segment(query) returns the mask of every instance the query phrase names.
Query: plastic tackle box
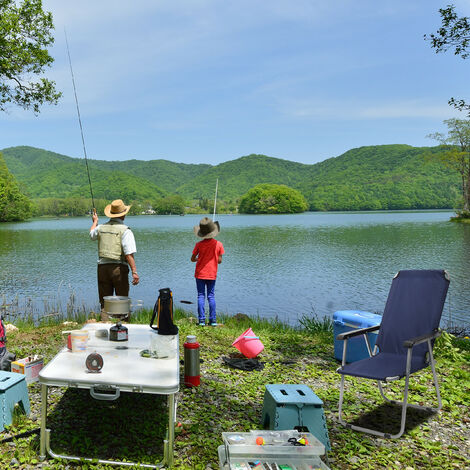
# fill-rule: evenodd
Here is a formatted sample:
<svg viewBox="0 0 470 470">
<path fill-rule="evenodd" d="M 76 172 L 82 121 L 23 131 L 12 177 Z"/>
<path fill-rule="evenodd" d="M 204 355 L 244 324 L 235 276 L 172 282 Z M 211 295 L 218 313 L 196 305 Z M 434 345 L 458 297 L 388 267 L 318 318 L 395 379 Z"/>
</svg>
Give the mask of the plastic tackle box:
<svg viewBox="0 0 470 470">
<path fill-rule="evenodd" d="M 304 470 L 329 469 L 319 457 L 325 453 L 325 446 L 314 436 L 310 433 L 300 433 L 296 430 L 276 431 L 260 431 L 254 430 L 249 432 L 235 433 L 222 433 L 224 444 L 218 447 L 220 470 Z M 306 439 L 306 445 L 295 445 L 300 439 Z"/>
</svg>

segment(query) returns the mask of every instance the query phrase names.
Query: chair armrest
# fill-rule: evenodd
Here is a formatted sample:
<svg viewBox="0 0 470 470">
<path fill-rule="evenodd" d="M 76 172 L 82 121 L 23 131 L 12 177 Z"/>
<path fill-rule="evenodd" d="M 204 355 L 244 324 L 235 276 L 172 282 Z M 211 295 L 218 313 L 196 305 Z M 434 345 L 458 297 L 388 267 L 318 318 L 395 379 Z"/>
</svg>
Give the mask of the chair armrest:
<svg viewBox="0 0 470 470">
<path fill-rule="evenodd" d="M 410 348 L 414 347 L 414 346 L 425 342 L 431 339 L 437 338 L 437 337 L 441 335 L 442 331 L 438 329 L 437 329 L 432 332 L 428 334 L 427 334 L 404 341 L 403 346 L 406 348 Z"/>
<path fill-rule="evenodd" d="M 338 340 L 343 340 L 348 339 L 351 337 L 353 337 L 366 334 L 377 330 L 380 328 L 380 325 L 377 325 L 373 326 L 356 330 L 349 331 L 347 332 L 341 333 L 335 338 Z"/>
</svg>

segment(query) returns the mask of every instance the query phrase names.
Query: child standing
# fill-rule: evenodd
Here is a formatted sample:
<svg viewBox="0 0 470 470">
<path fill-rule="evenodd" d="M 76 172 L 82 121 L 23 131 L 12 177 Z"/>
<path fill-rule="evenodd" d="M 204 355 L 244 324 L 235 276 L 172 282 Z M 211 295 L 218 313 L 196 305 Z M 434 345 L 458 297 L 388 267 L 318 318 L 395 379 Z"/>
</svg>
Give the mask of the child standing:
<svg viewBox="0 0 470 470">
<path fill-rule="evenodd" d="M 200 221 L 199 225 L 194 227 L 194 233 L 203 240 L 196 243 L 191 256 L 191 261 L 196 263 L 195 274 L 198 297 L 198 316 L 199 326 L 205 326 L 205 298 L 207 289 L 207 297 L 209 305 L 209 326 L 217 326 L 216 319 L 215 286 L 217 274 L 218 266 L 222 261 L 222 257 L 224 250 L 222 243 L 213 238 L 220 232 L 220 226 L 218 222 L 214 222 L 209 218 L 205 217 Z"/>
</svg>

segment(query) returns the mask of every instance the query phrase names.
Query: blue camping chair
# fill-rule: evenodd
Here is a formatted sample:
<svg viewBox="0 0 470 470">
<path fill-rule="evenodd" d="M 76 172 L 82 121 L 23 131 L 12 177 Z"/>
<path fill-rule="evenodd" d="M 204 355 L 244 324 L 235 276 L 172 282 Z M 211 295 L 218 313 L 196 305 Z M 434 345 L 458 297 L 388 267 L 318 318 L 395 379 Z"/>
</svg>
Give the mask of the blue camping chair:
<svg viewBox="0 0 470 470">
<path fill-rule="evenodd" d="M 382 321 L 379 325 L 343 333 L 337 336 L 337 340 L 344 340 L 342 366 L 336 370 L 341 374 L 341 381 L 339 405 L 339 422 L 348 428 L 387 438 L 398 438 L 403 434 L 405 427 L 407 406 L 434 412 L 439 411 L 442 407 L 432 350 L 434 339 L 440 335 L 439 325 L 449 285 L 449 277 L 447 272 L 442 270 L 402 270 L 394 277 L 384 311 Z M 344 392 L 344 381 L 346 375 L 376 380 L 382 397 L 388 402 L 402 405 L 400 432 L 394 435 L 346 423 L 342 417 L 342 408 Z M 438 400 L 438 409 L 407 403 L 410 375 L 430 365 L 431 366 Z M 370 357 L 346 365 L 347 339 L 359 335 L 364 335 Z M 403 378 L 406 376 L 403 402 L 388 399 L 385 395 L 382 384 Z M 373 352 L 371 349 L 367 333 L 380 329 Z"/>
</svg>

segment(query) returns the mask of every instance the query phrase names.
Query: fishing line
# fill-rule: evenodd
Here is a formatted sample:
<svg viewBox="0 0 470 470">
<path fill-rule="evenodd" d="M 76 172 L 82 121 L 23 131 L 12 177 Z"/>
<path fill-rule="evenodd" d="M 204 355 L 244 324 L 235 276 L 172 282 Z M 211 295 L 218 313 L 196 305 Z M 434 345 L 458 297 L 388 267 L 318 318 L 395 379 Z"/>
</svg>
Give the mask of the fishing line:
<svg viewBox="0 0 470 470">
<path fill-rule="evenodd" d="M 215 198 L 214 203 L 213 220 L 214 221 L 215 221 L 216 207 L 217 196 L 218 186 L 218 179 L 217 177 L 216 183 Z"/>
<path fill-rule="evenodd" d="M 81 119 L 79 104 L 77 96 L 76 88 L 73 71 L 71 58 L 69 48 L 67 36 L 65 28 L 64 29 L 66 45 L 71 74 L 74 93 L 79 124 L 84 154 L 87 172 L 90 190 L 92 201 L 93 208 L 95 211 L 95 206 L 93 193 L 90 174 L 88 163 L 87 155 L 82 124 Z"/>
</svg>

